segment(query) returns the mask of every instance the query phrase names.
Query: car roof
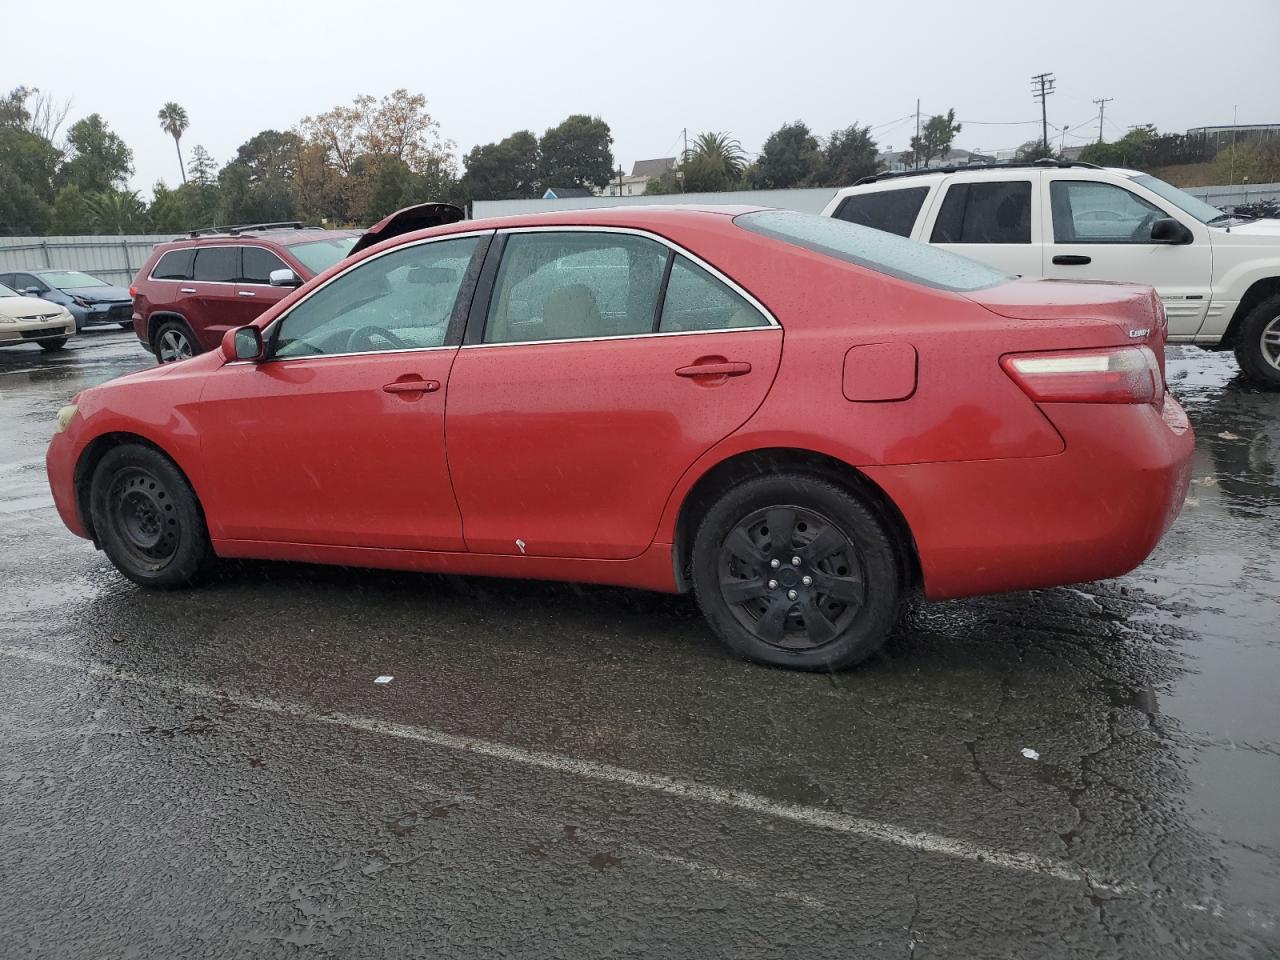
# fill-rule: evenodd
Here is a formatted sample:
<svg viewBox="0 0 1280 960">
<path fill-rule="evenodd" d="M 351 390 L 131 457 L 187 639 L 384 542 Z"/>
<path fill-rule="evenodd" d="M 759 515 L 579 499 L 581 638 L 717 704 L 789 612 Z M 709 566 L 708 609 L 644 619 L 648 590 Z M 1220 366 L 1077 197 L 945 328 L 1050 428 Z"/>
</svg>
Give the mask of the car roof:
<svg viewBox="0 0 1280 960">
<path fill-rule="evenodd" d="M 878 190 L 907 188 L 913 186 L 930 186 L 946 178 L 960 174 L 998 178 L 1006 175 L 1010 172 L 1021 173 L 1037 170 L 1076 170 L 1082 172 L 1103 172 L 1131 179 L 1144 175 L 1142 171 L 1112 167 L 1104 167 L 1094 164 L 1077 161 L 1055 161 L 1042 162 L 954 165 L 918 170 L 885 172 L 863 178 L 852 185 L 838 190 L 835 196 L 842 197 L 855 193 L 873 192 Z"/>
<path fill-rule="evenodd" d="M 250 229 L 222 232 L 203 233 L 198 236 L 184 236 L 156 245 L 164 250 L 179 249 L 204 245 L 273 244 L 285 247 L 332 238 L 357 237 L 362 233 L 358 230 L 334 229 L 314 227 L 300 228 Z"/>
</svg>

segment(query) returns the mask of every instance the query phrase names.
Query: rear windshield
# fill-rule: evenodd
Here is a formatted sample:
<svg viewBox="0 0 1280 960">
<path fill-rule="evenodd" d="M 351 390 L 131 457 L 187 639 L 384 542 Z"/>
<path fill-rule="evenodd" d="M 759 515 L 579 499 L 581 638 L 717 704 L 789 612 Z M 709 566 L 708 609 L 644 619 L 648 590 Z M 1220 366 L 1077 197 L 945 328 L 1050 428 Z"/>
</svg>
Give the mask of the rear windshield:
<svg viewBox="0 0 1280 960">
<path fill-rule="evenodd" d="M 894 277 L 938 289 L 957 292 L 970 291 L 992 286 L 1011 280 L 1009 276 L 973 260 L 892 234 L 836 219 L 789 211 L 770 210 L 741 214 L 733 219 L 736 224 L 753 232 L 802 247 Z"/>
<path fill-rule="evenodd" d="M 357 237 L 339 237 L 318 241 L 294 244 L 289 247 L 290 253 L 314 274 L 318 274 L 345 258 L 356 241 Z"/>
</svg>

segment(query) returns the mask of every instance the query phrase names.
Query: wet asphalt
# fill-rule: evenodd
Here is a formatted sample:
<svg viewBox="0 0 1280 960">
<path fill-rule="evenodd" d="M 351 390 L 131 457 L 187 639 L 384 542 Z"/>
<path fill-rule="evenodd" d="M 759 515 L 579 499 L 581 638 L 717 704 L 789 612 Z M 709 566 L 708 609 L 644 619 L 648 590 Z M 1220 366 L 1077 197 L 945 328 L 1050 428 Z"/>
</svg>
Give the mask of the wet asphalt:
<svg viewBox="0 0 1280 960">
<path fill-rule="evenodd" d="M 1194 480 L 1183 514 L 1147 564 L 1122 580 L 919 607 L 882 655 L 859 670 L 830 677 L 789 673 L 734 661 L 708 634 L 691 599 L 613 589 L 265 564 L 229 566 L 202 589 L 143 593 L 60 525 L 47 490 L 42 456 L 57 410 L 75 391 L 152 363 L 128 333 L 89 331 L 59 356 L 26 346 L 0 352 L 0 957 L 1260 957 L 1280 955 L 1280 397 L 1251 390 L 1227 356 L 1171 349 L 1170 380 L 1199 432 Z"/>
</svg>

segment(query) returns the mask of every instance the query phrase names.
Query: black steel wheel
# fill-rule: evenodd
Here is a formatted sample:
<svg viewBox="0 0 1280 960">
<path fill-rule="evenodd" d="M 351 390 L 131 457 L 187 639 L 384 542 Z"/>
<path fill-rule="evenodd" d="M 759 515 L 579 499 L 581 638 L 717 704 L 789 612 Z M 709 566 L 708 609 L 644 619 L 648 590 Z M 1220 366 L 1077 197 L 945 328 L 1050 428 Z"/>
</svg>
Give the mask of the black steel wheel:
<svg viewBox="0 0 1280 960">
<path fill-rule="evenodd" d="M 903 589 L 895 544 L 876 514 L 848 491 L 819 478 L 785 475 L 750 480 L 728 492 L 709 510 L 696 535 L 693 556 L 694 583 L 699 602 L 710 624 L 728 645 L 748 659 L 805 669 L 836 669 L 856 664 L 880 648 L 895 623 Z"/>
<path fill-rule="evenodd" d="M 90 494 L 92 520 L 96 536 L 109 559 L 126 577 L 143 586 L 169 588 L 185 585 L 202 574 L 213 558 L 200 505 L 182 473 L 161 452 L 143 445 L 126 444 L 108 451 L 95 469 Z"/>
</svg>

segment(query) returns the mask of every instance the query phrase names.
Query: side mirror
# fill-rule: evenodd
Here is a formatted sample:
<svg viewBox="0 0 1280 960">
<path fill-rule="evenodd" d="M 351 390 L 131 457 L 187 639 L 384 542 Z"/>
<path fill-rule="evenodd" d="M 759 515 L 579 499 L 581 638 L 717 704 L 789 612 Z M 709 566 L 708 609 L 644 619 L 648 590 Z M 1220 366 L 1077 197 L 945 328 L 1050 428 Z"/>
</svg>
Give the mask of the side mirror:
<svg viewBox="0 0 1280 960">
<path fill-rule="evenodd" d="M 21 292 L 23 296 L 30 297 L 39 298 L 42 292 L 39 287 L 26 287 Z"/>
<path fill-rule="evenodd" d="M 1151 229 L 1151 242 L 1156 243 L 1175 245 L 1190 244 L 1194 238 L 1190 230 L 1176 219 L 1170 218 L 1162 218 L 1153 223 Z"/>
<path fill-rule="evenodd" d="M 301 285 L 302 281 L 292 269 L 284 268 L 269 271 L 269 284 L 274 287 L 297 287 Z"/>
<path fill-rule="evenodd" d="M 247 326 L 229 330 L 224 336 L 221 342 L 221 353 L 228 362 L 241 361 L 252 361 L 261 359 L 264 352 L 264 346 L 260 330 L 254 326 Z"/>
</svg>

